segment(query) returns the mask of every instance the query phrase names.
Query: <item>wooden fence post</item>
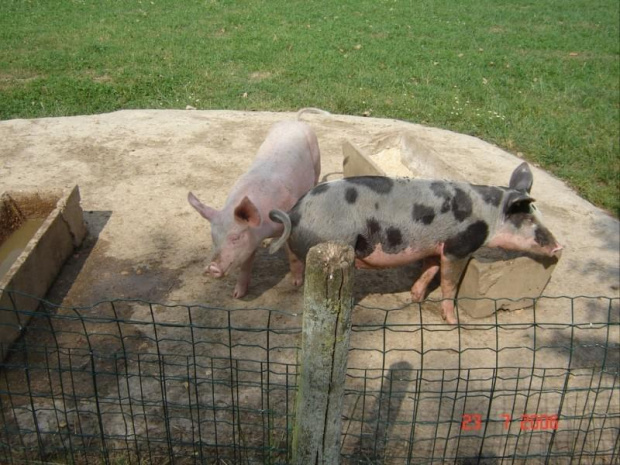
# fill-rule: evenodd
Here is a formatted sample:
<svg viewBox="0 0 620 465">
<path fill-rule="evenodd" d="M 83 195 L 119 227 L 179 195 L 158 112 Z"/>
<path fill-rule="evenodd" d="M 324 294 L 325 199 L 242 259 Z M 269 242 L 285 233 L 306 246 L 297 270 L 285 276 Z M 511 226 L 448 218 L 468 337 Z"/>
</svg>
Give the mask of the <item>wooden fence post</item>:
<svg viewBox="0 0 620 465">
<path fill-rule="evenodd" d="M 300 360 L 301 370 L 296 401 L 296 413 L 293 434 L 292 463 L 296 465 L 317 464 L 335 465 L 340 463 L 341 420 L 351 323 L 354 253 L 350 246 L 332 243 L 322 243 L 310 249 L 306 261 L 302 339 L 302 348 Z"/>
</svg>

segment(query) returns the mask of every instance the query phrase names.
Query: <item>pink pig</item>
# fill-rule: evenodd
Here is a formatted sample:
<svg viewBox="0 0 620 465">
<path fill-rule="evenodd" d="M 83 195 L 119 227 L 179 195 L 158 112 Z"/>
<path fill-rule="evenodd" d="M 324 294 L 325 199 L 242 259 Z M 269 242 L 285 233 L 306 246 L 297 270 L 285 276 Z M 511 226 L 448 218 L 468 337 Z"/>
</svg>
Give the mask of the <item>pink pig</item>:
<svg viewBox="0 0 620 465">
<path fill-rule="evenodd" d="M 273 209 L 290 210 L 300 197 L 317 184 L 320 172 L 320 153 L 316 135 L 308 125 L 300 121 L 283 121 L 273 125 L 248 171 L 237 180 L 230 192 L 222 210 L 217 210 L 202 203 L 190 192 L 188 196 L 189 203 L 210 223 L 213 246 L 211 262 L 204 271 L 216 278 L 221 278 L 240 266 L 240 273 L 232 295 L 235 299 L 246 295 L 249 286 L 251 271 L 257 248 L 265 238 L 280 236 L 284 226 L 271 220 L 268 213 Z M 303 281 L 303 263 L 287 250 L 294 284 L 301 285 Z M 298 117 L 305 111 L 300 110 Z"/>
</svg>

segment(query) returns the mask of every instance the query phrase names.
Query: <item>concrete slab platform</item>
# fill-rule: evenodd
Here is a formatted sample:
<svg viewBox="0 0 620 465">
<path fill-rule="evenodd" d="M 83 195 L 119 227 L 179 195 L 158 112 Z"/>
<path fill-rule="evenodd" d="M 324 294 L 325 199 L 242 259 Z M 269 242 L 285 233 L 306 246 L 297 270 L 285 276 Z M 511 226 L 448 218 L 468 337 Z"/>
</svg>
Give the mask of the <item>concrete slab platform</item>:
<svg viewBox="0 0 620 465">
<path fill-rule="evenodd" d="M 170 302 L 201 302 L 228 307 L 257 306 L 299 310 L 301 292 L 290 283 L 285 253 L 270 256 L 262 249 L 256 261 L 248 296 L 240 301 L 231 298 L 236 274 L 220 281 L 202 275 L 211 247 L 209 226 L 185 200 L 190 189 L 207 204 L 220 209 L 234 180 L 247 169 L 270 126 L 277 121 L 295 118 L 295 113 L 208 111 L 131 110 L 99 115 L 0 122 L 0 176 L 6 189 L 59 188 L 79 184 L 86 221 L 96 241 L 89 242 L 89 249 L 80 253 L 80 272 L 68 280 L 58 298 L 68 305 L 86 305 L 108 298 L 142 298 Z M 366 153 L 397 157 L 408 151 L 414 153 L 422 176 L 466 180 L 473 183 L 505 185 L 521 159 L 477 138 L 402 121 L 339 115 L 306 115 L 302 117 L 316 130 L 322 154 L 321 181 L 343 177 L 342 142 L 348 141 Z M 545 290 L 545 295 L 619 295 L 619 221 L 582 199 L 563 182 L 534 166 L 533 194 L 549 228 L 566 248 Z M 358 272 L 356 295 L 357 302 L 384 307 L 395 307 L 410 301 L 409 290 L 419 268 Z M 430 322 L 442 323 L 438 306 L 430 301 L 424 304 Z M 430 294 L 431 300 L 440 297 L 437 289 Z M 521 312 L 512 312 L 518 320 Z"/>
</svg>

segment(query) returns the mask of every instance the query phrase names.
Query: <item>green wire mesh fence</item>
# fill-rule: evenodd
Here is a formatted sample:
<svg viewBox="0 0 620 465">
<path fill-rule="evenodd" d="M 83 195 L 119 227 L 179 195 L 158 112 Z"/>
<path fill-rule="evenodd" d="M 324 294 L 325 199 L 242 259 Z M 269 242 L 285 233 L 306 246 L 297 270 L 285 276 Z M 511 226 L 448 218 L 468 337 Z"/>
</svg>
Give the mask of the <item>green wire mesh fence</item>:
<svg viewBox="0 0 620 465">
<path fill-rule="evenodd" d="M 262 308 L 225 309 L 198 305 L 164 305 L 134 300 L 114 300 L 79 308 L 65 308 L 40 300 L 38 311 L 29 315 L 18 308 L 0 308 L 0 323 L 3 313 L 32 318 L 0 367 L 0 463 L 16 464 L 33 462 L 113 464 L 171 463 L 232 464 L 287 463 L 290 459 L 302 314 Z M 538 298 L 531 309 L 499 313 L 482 321 L 463 318 L 458 326 L 444 324 L 429 316 L 428 303 L 386 309 L 357 306 L 354 311 L 345 393 L 341 454 L 342 464 L 426 464 L 617 463 L 620 458 L 620 402 L 619 363 L 620 299 L 606 297 Z"/>
</svg>

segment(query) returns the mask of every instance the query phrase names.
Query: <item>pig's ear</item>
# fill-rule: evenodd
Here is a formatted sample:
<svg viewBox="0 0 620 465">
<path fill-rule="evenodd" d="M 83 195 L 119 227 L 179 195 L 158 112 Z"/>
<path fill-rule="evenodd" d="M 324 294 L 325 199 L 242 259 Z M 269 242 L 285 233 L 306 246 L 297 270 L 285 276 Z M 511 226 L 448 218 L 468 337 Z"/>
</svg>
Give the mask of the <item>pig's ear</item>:
<svg viewBox="0 0 620 465">
<path fill-rule="evenodd" d="M 241 223 L 246 223 L 252 227 L 259 227 L 262 221 L 260 213 L 254 203 L 246 196 L 242 200 L 237 206 L 234 211 L 235 220 Z"/>
<path fill-rule="evenodd" d="M 509 215 L 517 213 L 531 213 L 531 205 L 535 200 L 525 193 L 513 191 L 509 193 L 504 205 L 504 214 Z"/>
<path fill-rule="evenodd" d="M 188 192 L 188 200 L 191 205 L 206 219 L 211 222 L 219 212 L 216 210 L 203 204 L 196 198 L 192 192 Z"/>
<path fill-rule="evenodd" d="M 512 190 L 513 189 L 529 193 L 533 184 L 533 176 L 531 171 L 527 163 L 523 161 L 513 172 L 510 179 L 509 186 Z"/>
</svg>

